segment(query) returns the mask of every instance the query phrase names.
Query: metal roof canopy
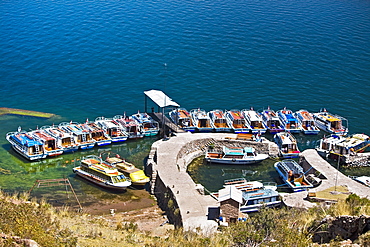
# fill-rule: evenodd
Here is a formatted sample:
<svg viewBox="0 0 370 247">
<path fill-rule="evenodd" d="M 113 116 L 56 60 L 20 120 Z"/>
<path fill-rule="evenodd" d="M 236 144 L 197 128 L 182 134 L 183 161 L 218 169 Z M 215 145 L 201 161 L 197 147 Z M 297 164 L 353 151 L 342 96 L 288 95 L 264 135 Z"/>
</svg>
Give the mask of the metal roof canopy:
<svg viewBox="0 0 370 247">
<path fill-rule="evenodd" d="M 160 90 L 151 90 L 149 91 L 144 91 L 144 94 L 148 97 L 161 108 L 169 106 L 179 107 L 180 106 Z"/>
</svg>

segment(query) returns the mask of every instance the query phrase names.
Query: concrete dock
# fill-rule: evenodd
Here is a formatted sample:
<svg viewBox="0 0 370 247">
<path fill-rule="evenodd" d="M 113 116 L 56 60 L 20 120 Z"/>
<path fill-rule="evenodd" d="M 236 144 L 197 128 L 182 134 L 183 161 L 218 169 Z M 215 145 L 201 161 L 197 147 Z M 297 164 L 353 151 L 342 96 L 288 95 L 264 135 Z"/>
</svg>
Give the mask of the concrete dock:
<svg viewBox="0 0 370 247">
<path fill-rule="evenodd" d="M 289 194 L 285 194 L 282 199 L 287 206 L 294 207 L 307 208 L 315 206 L 315 204 L 303 199 L 307 197 L 309 192 L 313 193 L 337 186 L 337 187 L 342 186 L 347 187 L 348 191 L 352 193 L 356 194 L 361 197 L 366 197 L 370 199 L 370 188 L 358 182 L 357 182 L 345 175 L 340 172 L 334 167 L 324 159 L 313 149 L 307 149 L 301 153 L 301 158 L 300 163 L 303 167 L 305 171 L 308 171 L 308 174 L 312 173 L 321 174 L 320 177 L 322 177 L 321 183 L 318 187 L 311 189 L 307 192 L 301 192 Z"/>
<path fill-rule="evenodd" d="M 188 133 L 178 133 L 177 136 L 155 142 L 152 147 L 147 163 L 147 167 L 152 175 L 151 187 L 151 191 L 156 197 L 159 205 L 166 210 L 167 216 L 177 227 L 184 227 L 185 230 L 193 230 L 200 229 L 202 233 L 207 234 L 215 231 L 218 226 L 215 219 L 219 205 L 217 201 L 209 195 L 204 195 L 204 190 L 203 186 L 195 183 L 187 172 L 187 165 L 195 158 L 203 155 L 210 144 L 218 142 L 227 142 L 249 143 L 267 147 L 264 149 L 269 150 L 271 145 L 272 152 L 276 152 L 276 145 L 268 141 L 262 143 L 242 141 L 235 140 L 238 135 L 229 133 L 198 133 L 194 134 Z"/>
<path fill-rule="evenodd" d="M 155 195 L 159 206 L 164 209 L 169 220 L 177 227 L 182 227 L 186 230 L 201 232 L 206 235 L 215 231 L 218 226 L 215 220 L 218 214 L 219 203 L 209 195 L 205 195 L 203 186 L 195 183 L 187 172 L 187 167 L 193 159 L 205 154 L 206 150 L 210 144 L 217 145 L 225 145 L 254 146 L 259 153 L 266 153 L 272 156 L 276 156 L 278 152 L 277 145 L 265 139 L 261 142 L 241 140 L 238 140 L 236 134 L 228 133 L 196 133 L 192 134 L 187 132 L 185 133 L 177 133 L 177 136 L 155 142 L 152 146 L 147 162 L 146 170 L 151 176 L 151 193 Z M 361 197 L 370 197 L 370 188 L 363 185 L 342 174 L 338 171 L 325 160 L 313 149 L 302 151 L 300 163 L 308 173 L 321 174 L 322 182 L 319 186 L 311 190 L 310 192 L 321 191 L 336 186 L 346 186 L 351 193 L 355 193 Z M 307 208 L 318 205 L 305 200 L 309 192 L 299 192 L 297 193 L 283 194 L 283 202 L 289 207 Z"/>
</svg>

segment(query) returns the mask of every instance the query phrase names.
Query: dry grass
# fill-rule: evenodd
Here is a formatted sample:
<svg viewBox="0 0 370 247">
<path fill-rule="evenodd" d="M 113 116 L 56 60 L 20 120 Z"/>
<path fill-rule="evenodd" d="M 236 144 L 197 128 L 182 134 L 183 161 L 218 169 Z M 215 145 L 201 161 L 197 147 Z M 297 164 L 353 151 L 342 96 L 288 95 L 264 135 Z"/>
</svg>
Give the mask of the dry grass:
<svg viewBox="0 0 370 247">
<path fill-rule="evenodd" d="M 329 200 L 345 200 L 348 196 L 350 193 L 347 187 L 343 186 L 336 186 L 338 187 L 333 187 L 320 191 L 316 192 L 316 198 L 324 199 Z"/>
</svg>

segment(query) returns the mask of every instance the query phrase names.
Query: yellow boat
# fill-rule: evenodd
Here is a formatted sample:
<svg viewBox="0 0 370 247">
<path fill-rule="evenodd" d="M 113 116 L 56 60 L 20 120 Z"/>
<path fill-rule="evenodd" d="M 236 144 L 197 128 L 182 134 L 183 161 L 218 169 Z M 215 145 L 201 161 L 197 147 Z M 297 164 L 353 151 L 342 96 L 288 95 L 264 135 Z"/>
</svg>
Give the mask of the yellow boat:
<svg viewBox="0 0 370 247">
<path fill-rule="evenodd" d="M 115 167 L 131 179 L 132 185 L 143 186 L 147 183 L 149 182 L 150 178 L 146 176 L 143 170 L 139 169 L 133 165 L 133 164 L 126 161 L 117 154 L 108 153 L 106 158 L 104 160 L 112 166 Z"/>
</svg>

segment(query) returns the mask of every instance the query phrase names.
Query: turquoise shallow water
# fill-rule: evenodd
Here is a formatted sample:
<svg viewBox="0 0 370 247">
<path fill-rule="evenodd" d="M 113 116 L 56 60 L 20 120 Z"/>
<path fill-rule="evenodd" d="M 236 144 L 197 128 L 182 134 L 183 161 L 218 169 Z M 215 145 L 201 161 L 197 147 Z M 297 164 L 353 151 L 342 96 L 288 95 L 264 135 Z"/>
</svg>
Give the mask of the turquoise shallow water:
<svg viewBox="0 0 370 247">
<path fill-rule="evenodd" d="M 24 129 L 71 120 L 80 122 L 100 116 L 111 117 L 124 112 L 131 114 L 144 109 L 144 91 L 152 89 L 164 90 L 171 98 L 187 109 L 198 108 L 209 110 L 215 108 L 228 109 L 253 107 L 258 110 L 269 106 L 276 110 L 287 107 L 293 110 L 305 109 L 316 111 L 324 107 L 330 111 L 348 118 L 351 133 L 362 132 L 369 134 L 368 127 L 370 117 L 368 113 L 370 86 L 370 2 L 362 0 L 354 1 L 312 0 L 228 1 L 180 1 L 176 0 L 160 1 L 122 1 L 118 0 L 96 1 L 59 0 L 47 1 L 4 0 L 0 5 L 0 80 L 1 106 L 55 113 L 61 118 L 47 120 L 6 116 L 0 117 L 0 136 L 4 137 L 7 132 L 16 130 L 19 125 Z M 0 173 L 0 186 L 6 190 L 28 189 L 36 179 L 45 179 L 50 177 L 71 176 L 71 162 L 79 157 L 63 156 L 64 162 L 52 161 L 47 165 L 33 167 L 14 156 L 5 138 L 0 138 L 0 167 L 7 171 Z M 134 157 L 140 166 L 153 140 L 147 139 L 142 141 L 126 143 L 134 152 L 127 152 L 126 147 L 118 151 L 129 158 Z M 314 139 L 299 136 L 300 145 L 304 148 L 314 146 Z M 77 188 L 81 182 L 75 181 Z"/>
</svg>

